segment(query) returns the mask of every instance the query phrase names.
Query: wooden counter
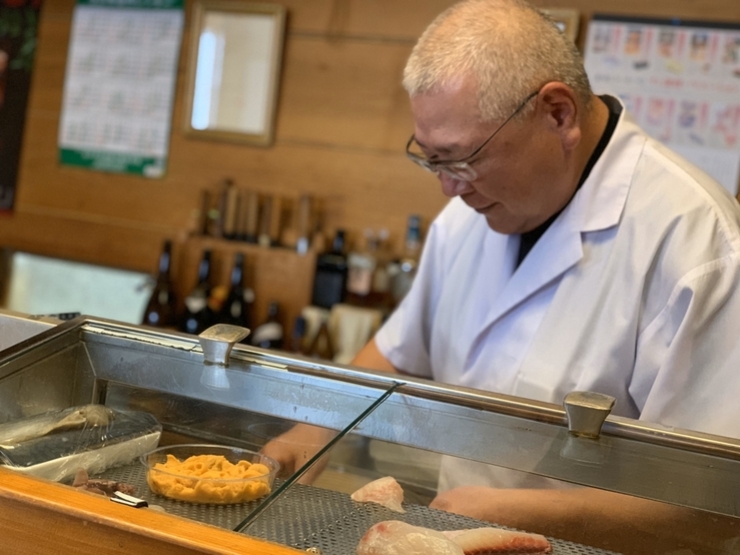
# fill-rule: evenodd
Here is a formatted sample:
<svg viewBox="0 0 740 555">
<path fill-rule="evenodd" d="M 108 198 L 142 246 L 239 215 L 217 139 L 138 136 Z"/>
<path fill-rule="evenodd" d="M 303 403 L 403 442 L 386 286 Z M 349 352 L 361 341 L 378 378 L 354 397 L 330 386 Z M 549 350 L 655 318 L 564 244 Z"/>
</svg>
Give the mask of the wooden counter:
<svg viewBox="0 0 740 555">
<path fill-rule="evenodd" d="M 23 475 L 0 467 L 0 524 L 1 550 L 4 555 L 54 555 L 73 554 L 77 555 L 140 554 L 174 555 L 207 554 L 292 555 L 302 552 L 290 548 L 150 509 L 136 509 L 116 504 L 101 496 L 75 490 L 71 487 Z"/>
</svg>

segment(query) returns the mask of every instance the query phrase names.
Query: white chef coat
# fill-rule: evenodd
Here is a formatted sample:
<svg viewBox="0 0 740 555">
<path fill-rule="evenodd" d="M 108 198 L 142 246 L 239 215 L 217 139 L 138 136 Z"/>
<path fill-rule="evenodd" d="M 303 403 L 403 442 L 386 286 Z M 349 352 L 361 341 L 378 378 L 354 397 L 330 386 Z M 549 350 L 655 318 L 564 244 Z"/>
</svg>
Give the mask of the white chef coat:
<svg viewBox="0 0 740 555">
<path fill-rule="evenodd" d="M 708 176 L 647 135 L 623 111 L 610 142 L 576 195 L 516 269 L 519 235 L 506 236 L 490 230 L 485 219 L 455 197 L 432 223 L 413 288 L 375 337 L 379 350 L 395 367 L 412 374 L 444 382 L 560 404 L 568 392 L 587 389 L 616 397 L 614 413 L 655 423 L 740 438 L 740 213 L 736 200 Z"/>
</svg>

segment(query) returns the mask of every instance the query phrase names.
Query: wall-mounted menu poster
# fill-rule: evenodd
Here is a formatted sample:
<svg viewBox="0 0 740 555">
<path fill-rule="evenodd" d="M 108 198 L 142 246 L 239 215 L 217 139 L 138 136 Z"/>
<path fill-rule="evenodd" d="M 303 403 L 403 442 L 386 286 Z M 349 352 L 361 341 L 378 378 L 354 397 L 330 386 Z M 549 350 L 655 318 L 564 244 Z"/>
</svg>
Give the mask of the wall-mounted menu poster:
<svg viewBox="0 0 740 555">
<path fill-rule="evenodd" d="M 166 168 L 177 67 L 183 26 L 183 0 L 78 0 L 74 12 L 65 78 L 63 103 L 59 135 L 60 163 L 105 171 L 136 174 L 148 177 L 162 177 Z"/>
<path fill-rule="evenodd" d="M 615 94 L 621 98 L 634 119 L 650 134 L 666 144 L 722 183 L 732 194 L 737 195 L 740 176 L 740 24 L 638 19 L 596 15 L 589 26 L 585 55 L 586 69 L 595 92 Z"/>
</svg>

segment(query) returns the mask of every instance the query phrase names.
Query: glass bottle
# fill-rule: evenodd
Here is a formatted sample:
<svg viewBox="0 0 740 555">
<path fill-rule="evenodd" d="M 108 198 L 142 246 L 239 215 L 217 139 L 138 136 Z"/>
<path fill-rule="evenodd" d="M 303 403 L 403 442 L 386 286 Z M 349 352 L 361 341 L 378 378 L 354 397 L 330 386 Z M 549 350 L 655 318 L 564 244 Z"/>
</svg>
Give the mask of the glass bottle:
<svg viewBox="0 0 740 555">
<path fill-rule="evenodd" d="M 307 350 L 305 345 L 307 324 L 306 318 L 301 315 L 297 315 L 294 321 L 293 329 L 291 339 L 290 351 L 299 354 L 306 354 Z"/>
<path fill-rule="evenodd" d="M 231 274 L 229 290 L 216 318 L 219 323 L 223 323 L 235 325 L 251 329 L 252 325 L 252 308 L 254 300 L 254 293 L 252 289 L 248 287 L 244 287 L 245 261 L 245 254 L 236 252 Z"/>
<path fill-rule="evenodd" d="M 307 353 L 308 356 L 325 360 L 333 360 L 335 353 L 333 342 L 329 328 L 327 319 L 323 319 L 318 330 L 309 347 Z"/>
<path fill-rule="evenodd" d="M 347 257 L 344 252 L 345 246 L 345 231 L 340 229 L 336 231 L 331 250 L 318 256 L 317 258 L 311 304 L 323 308 L 330 308 L 334 305 L 344 301 L 346 291 L 348 270 Z"/>
<path fill-rule="evenodd" d="M 376 250 L 377 240 L 372 230 L 365 230 L 365 248 L 361 250 L 357 250 L 350 252 L 347 259 L 348 265 L 348 273 L 346 289 L 347 293 L 346 300 L 349 304 L 360 306 L 370 306 L 372 300 L 371 295 L 376 263 L 374 252 Z"/>
<path fill-rule="evenodd" d="M 387 229 L 381 229 L 375 236 L 372 246 L 371 254 L 375 261 L 371 287 L 370 304 L 372 307 L 386 311 L 390 308 L 391 303 L 390 282 L 390 277 L 388 267 L 391 258 L 388 249 L 388 241 L 389 233 Z"/>
<path fill-rule="evenodd" d="M 176 327 L 176 299 L 170 275 L 172 243 L 168 239 L 164 244 L 162 252 L 159 259 L 159 264 L 157 280 L 145 308 L 142 323 L 146 325 L 160 327 Z"/>
<path fill-rule="evenodd" d="M 252 344 L 258 347 L 269 349 L 282 349 L 284 338 L 284 329 L 279 317 L 279 306 L 277 302 L 271 301 L 268 307 L 268 314 L 266 320 L 255 329 L 252 338 Z"/>
<path fill-rule="evenodd" d="M 391 290 L 394 303 L 399 303 L 407 293 L 410 288 L 417 271 L 422 246 L 421 233 L 421 218 L 417 215 L 411 215 L 408 220 L 405 244 L 403 254 L 396 263 L 391 282 Z"/>
<path fill-rule="evenodd" d="M 185 312 L 181 326 L 181 330 L 192 334 L 199 334 L 212 324 L 213 316 L 212 312 L 208 305 L 208 301 L 211 293 L 211 289 L 209 284 L 211 269 L 211 250 L 205 250 L 199 265 L 198 272 L 198 281 L 195 287 L 187 296 L 184 301 L 185 307 Z"/>
</svg>

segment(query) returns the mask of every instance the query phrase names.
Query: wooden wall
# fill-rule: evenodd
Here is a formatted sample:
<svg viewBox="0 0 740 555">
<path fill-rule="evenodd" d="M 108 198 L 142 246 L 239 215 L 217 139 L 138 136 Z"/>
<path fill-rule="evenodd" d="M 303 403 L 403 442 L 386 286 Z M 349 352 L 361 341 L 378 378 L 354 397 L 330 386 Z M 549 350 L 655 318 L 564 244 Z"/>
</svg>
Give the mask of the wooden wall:
<svg viewBox="0 0 740 555">
<path fill-rule="evenodd" d="M 43 7 L 14 215 L 0 217 L 0 246 L 46 255 L 141 271 L 153 271 L 163 238 L 183 238 L 197 215 L 200 190 L 214 186 L 224 177 L 232 177 L 238 185 L 295 198 L 305 191 L 324 199 L 326 230 L 344 227 L 358 235 L 366 227 L 387 227 L 398 246 L 409 213 L 420 213 L 428 222 L 445 203 L 433 176 L 424 173 L 406 160 L 402 149 L 412 129 L 406 95 L 400 85 L 401 70 L 417 36 L 435 15 L 453 2 L 446 0 L 284 0 L 289 16 L 279 97 L 275 145 L 268 149 L 186 138 L 183 132 L 188 36 L 192 0 L 187 1 L 186 31 L 179 66 L 167 176 L 156 180 L 63 167 L 58 164 L 57 139 L 65 67 L 74 0 L 45 0 Z M 536 0 L 539 6 L 577 8 L 583 15 L 583 22 L 595 12 L 734 21 L 740 21 L 740 0 Z"/>
</svg>

